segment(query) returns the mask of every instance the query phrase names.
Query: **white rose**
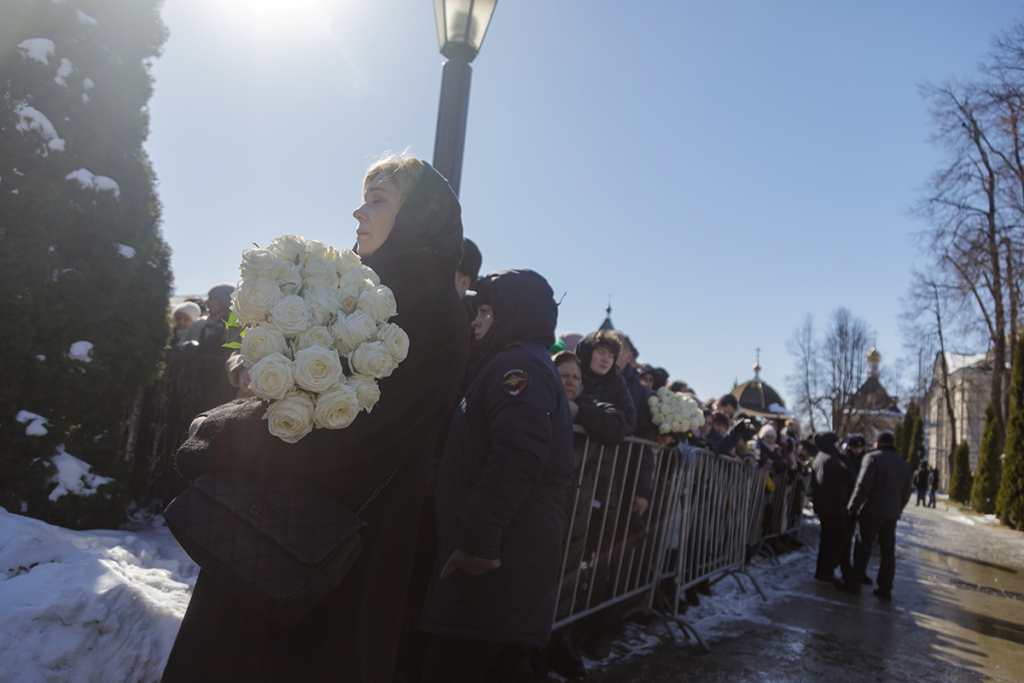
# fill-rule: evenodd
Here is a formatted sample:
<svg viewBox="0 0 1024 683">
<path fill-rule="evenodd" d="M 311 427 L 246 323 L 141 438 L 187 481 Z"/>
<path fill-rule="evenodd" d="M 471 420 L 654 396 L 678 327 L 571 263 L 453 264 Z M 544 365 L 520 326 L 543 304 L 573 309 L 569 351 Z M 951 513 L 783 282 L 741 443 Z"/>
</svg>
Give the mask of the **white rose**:
<svg viewBox="0 0 1024 683">
<path fill-rule="evenodd" d="M 296 338 L 296 345 L 297 349 L 301 350 L 309 348 L 313 346 L 320 346 L 329 349 L 334 346 L 334 339 L 327 327 L 321 325 L 317 325 L 309 328 Z"/>
<path fill-rule="evenodd" d="M 330 429 L 342 429 L 348 427 L 358 415 L 361 408 L 356 390 L 345 384 L 340 384 L 322 393 L 317 397 L 314 415 L 314 423 L 316 427 Z"/>
<path fill-rule="evenodd" d="M 300 256 L 306 253 L 307 248 L 305 239 L 299 236 L 291 234 L 287 234 L 274 239 L 269 246 L 268 249 L 278 254 L 283 262 L 297 263 Z"/>
<path fill-rule="evenodd" d="M 391 355 L 381 342 L 363 342 L 349 355 L 349 362 L 354 372 L 374 377 L 379 379 L 390 375 L 394 368 L 394 363 Z"/>
<path fill-rule="evenodd" d="M 317 345 L 296 352 L 293 370 L 295 383 L 301 388 L 316 393 L 323 392 L 340 382 L 344 376 L 337 352 Z"/>
<path fill-rule="evenodd" d="M 282 299 L 282 292 L 278 286 L 273 280 L 265 278 L 252 278 L 241 281 L 232 293 L 232 309 L 241 323 L 252 326 L 265 320 L 268 313 L 273 306 Z"/>
<path fill-rule="evenodd" d="M 321 258 L 328 258 L 331 248 L 324 243 L 318 240 L 308 239 L 306 242 L 306 250 L 309 255 Z"/>
<path fill-rule="evenodd" d="M 359 374 L 354 374 L 346 380 L 346 384 L 357 392 L 360 408 L 369 413 L 380 398 L 380 391 L 376 381 L 371 377 Z"/>
<path fill-rule="evenodd" d="M 373 288 L 375 285 L 371 280 L 367 279 L 363 273 L 361 266 L 349 271 L 339 278 L 341 286 L 350 286 L 354 287 L 361 293 Z"/>
<path fill-rule="evenodd" d="M 347 315 L 353 313 L 356 309 L 360 295 L 362 291 L 354 285 L 346 285 L 338 289 L 338 302 L 340 311 Z"/>
<path fill-rule="evenodd" d="M 288 443 L 295 443 L 312 431 L 313 427 L 315 404 L 307 394 L 296 392 L 282 399 L 271 404 L 264 416 L 268 423 L 270 433 Z"/>
<path fill-rule="evenodd" d="M 275 279 L 277 270 L 281 263 L 280 255 L 267 249 L 254 248 L 244 250 L 240 267 L 242 279 L 257 278 Z"/>
<path fill-rule="evenodd" d="M 308 307 L 302 298 L 296 295 L 290 295 L 283 298 L 271 307 L 269 314 L 269 318 L 286 337 L 297 336 L 306 330 L 310 323 L 310 313 Z"/>
<path fill-rule="evenodd" d="M 316 325 L 328 325 L 333 315 L 341 309 L 339 288 L 316 283 L 306 285 L 301 296 L 309 308 L 313 320 Z"/>
<path fill-rule="evenodd" d="M 303 281 L 300 268 L 296 263 L 285 261 L 282 262 L 278 269 L 275 277 L 276 281 L 284 295 L 296 295 L 301 292 Z"/>
<path fill-rule="evenodd" d="M 293 388 L 294 382 L 293 377 L 292 362 L 280 353 L 273 353 L 259 360 L 250 370 L 250 388 L 256 396 L 263 399 L 272 400 L 278 400 L 284 398 Z"/>
<path fill-rule="evenodd" d="M 288 355 L 288 347 L 284 335 L 274 328 L 264 325 L 259 325 L 247 330 L 242 340 L 240 353 L 247 367 L 251 367 L 264 358 L 274 353 Z"/>
<path fill-rule="evenodd" d="M 376 339 L 382 343 L 391 355 L 395 365 L 403 361 L 407 357 L 409 349 L 409 337 L 399 326 L 392 323 L 388 323 L 378 327 L 377 332 Z"/>
<path fill-rule="evenodd" d="M 335 340 L 335 347 L 341 354 L 349 354 L 353 351 L 362 343 L 372 339 L 375 335 L 377 330 L 376 322 L 368 315 L 357 310 L 349 316 L 339 315 L 338 320 L 331 324 L 330 331 Z"/>
<path fill-rule="evenodd" d="M 392 291 L 387 286 L 380 285 L 364 292 L 360 296 L 357 308 L 381 323 L 385 322 L 397 313 L 397 305 Z"/>
<path fill-rule="evenodd" d="M 364 279 L 370 280 L 373 286 L 380 285 L 380 279 L 374 270 L 362 263 L 358 268 L 354 269 L 359 271 Z"/>
<path fill-rule="evenodd" d="M 312 283 L 320 284 L 329 287 L 338 287 L 339 283 L 339 278 L 334 261 L 323 256 L 309 253 L 301 269 L 304 285 L 308 287 Z"/>
<path fill-rule="evenodd" d="M 347 249 L 334 250 L 331 255 L 336 267 L 339 277 L 344 277 L 350 270 L 359 268 L 362 264 L 361 259 L 354 251 Z"/>
</svg>

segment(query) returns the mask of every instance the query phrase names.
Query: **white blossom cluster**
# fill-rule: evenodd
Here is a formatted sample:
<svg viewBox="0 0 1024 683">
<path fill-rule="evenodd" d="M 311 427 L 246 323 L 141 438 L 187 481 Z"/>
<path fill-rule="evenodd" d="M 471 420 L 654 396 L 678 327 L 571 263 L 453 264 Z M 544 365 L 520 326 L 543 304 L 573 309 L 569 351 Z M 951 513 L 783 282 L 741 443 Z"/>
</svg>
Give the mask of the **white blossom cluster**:
<svg viewBox="0 0 1024 683">
<path fill-rule="evenodd" d="M 388 376 L 408 354 L 409 338 L 400 327 L 387 321 L 398 313 L 394 295 L 352 250 L 330 248 L 324 243 L 289 234 L 276 238 L 267 248 L 245 249 L 240 269 L 242 278 L 233 293 L 232 311 L 244 327 L 240 353 L 250 374 L 250 388 L 255 395 L 271 402 L 266 414 L 270 433 L 293 444 L 316 428 L 341 429 L 348 427 L 363 409 L 369 413 L 380 397 L 377 380 Z"/>
<path fill-rule="evenodd" d="M 692 431 L 696 431 L 704 424 L 705 420 L 702 410 L 694 399 L 684 394 L 675 392 L 666 387 L 662 387 L 648 401 L 654 422 L 659 428 L 660 434 L 676 434 L 681 435 Z"/>
</svg>

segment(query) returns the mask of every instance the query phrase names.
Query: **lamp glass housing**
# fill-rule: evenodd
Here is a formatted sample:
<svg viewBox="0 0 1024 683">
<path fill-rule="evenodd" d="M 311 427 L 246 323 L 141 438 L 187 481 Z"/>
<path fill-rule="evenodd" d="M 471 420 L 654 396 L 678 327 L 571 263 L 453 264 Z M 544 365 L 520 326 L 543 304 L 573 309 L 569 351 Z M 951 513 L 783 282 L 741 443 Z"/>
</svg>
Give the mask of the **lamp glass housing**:
<svg viewBox="0 0 1024 683">
<path fill-rule="evenodd" d="M 434 0 L 435 16 L 437 24 L 440 52 L 449 58 L 455 53 L 461 53 L 470 62 L 479 51 L 485 36 L 496 6 L 497 0 Z"/>
</svg>

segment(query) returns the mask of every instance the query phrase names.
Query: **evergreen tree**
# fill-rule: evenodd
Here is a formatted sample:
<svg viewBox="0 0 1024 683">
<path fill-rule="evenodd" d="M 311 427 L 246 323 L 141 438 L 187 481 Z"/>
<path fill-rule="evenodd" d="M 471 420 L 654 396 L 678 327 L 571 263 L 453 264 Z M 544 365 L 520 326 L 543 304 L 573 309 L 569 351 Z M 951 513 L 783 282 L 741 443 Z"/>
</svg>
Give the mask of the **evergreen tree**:
<svg viewBox="0 0 1024 683">
<path fill-rule="evenodd" d="M 914 422 L 907 443 L 905 458 L 913 471 L 918 467 L 919 463 L 924 461 L 925 452 L 924 439 L 924 425 L 922 417 L 918 416 Z"/>
<path fill-rule="evenodd" d="M 138 391 L 159 374 L 163 348 L 168 336 L 169 252 L 159 233 L 159 206 L 150 165 L 142 146 L 148 134 L 148 101 L 152 92 L 150 61 L 158 55 L 167 34 L 159 15 L 159 0 L 0 0 L 0 80 L 5 92 L 0 104 L 0 318 L 5 324 L 0 340 L 0 473 L 0 506 L 71 527 L 115 524 L 120 519 L 130 467 L 125 435 L 126 419 Z M 92 474 L 114 480 L 95 489 L 102 480 L 76 478 L 69 487 L 87 495 L 64 495 L 54 479 L 58 462 L 70 462 L 64 452 L 90 464 Z"/>
<path fill-rule="evenodd" d="M 902 455 L 906 450 L 906 436 L 902 421 L 896 423 L 894 430 L 894 436 L 895 448 L 897 452 Z"/>
<path fill-rule="evenodd" d="M 900 429 L 902 438 L 896 445 L 898 454 L 913 467 L 912 457 L 913 441 L 915 429 L 915 423 L 921 419 L 921 411 L 916 401 L 912 399 L 908 406 Z"/>
<path fill-rule="evenodd" d="M 970 468 L 970 456 L 968 443 L 963 441 L 957 447 L 954 454 L 954 465 L 950 480 L 948 493 L 951 500 L 965 504 L 969 504 L 972 485 L 972 478 Z"/>
<path fill-rule="evenodd" d="M 996 513 L 1004 524 L 1024 531 L 1024 335 L 1018 341 L 1015 352 L 1010 389 L 1010 400 L 1006 433 L 1005 459 L 1002 464 L 1001 480 L 996 501 Z"/>
<path fill-rule="evenodd" d="M 986 514 L 992 514 L 995 510 L 997 493 L 999 489 L 1001 464 L 1001 457 L 1003 450 L 1003 428 L 994 405 L 990 403 L 986 410 L 986 418 L 984 432 L 979 454 L 977 471 L 972 484 L 970 503 L 973 510 Z"/>
</svg>

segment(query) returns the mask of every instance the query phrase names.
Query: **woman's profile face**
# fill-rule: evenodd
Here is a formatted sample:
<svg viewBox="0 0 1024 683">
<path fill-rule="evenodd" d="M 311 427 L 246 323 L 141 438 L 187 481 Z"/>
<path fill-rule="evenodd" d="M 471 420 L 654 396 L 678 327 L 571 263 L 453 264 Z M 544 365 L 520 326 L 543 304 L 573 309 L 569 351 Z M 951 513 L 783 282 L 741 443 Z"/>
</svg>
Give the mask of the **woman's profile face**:
<svg viewBox="0 0 1024 683">
<path fill-rule="evenodd" d="M 398 188 L 388 176 L 378 175 L 368 184 L 364 193 L 364 204 L 354 211 L 353 216 L 358 220 L 357 233 L 357 250 L 360 256 L 365 257 L 374 253 L 386 241 L 394 226 L 395 220 L 400 208 L 400 194 Z"/>
</svg>

